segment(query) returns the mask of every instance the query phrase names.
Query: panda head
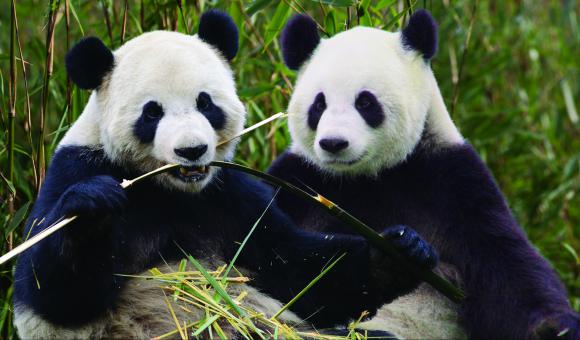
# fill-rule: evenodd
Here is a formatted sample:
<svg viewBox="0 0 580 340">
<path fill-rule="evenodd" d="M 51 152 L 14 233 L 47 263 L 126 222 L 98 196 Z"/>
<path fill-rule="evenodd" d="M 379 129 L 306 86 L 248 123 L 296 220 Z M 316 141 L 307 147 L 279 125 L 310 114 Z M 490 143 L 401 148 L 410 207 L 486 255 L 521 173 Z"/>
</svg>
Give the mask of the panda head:
<svg viewBox="0 0 580 340">
<path fill-rule="evenodd" d="M 232 159 L 236 142 L 217 146 L 220 141 L 226 140 L 242 130 L 245 118 L 245 109 L 236 94 L 232 72 L 227 62 L 233 58 L 237 52 L 238 32 L 231 18 L 222 12 L 210 11 L 201 16 L 198 35 L 190 36 L 174 32 L 158 31 L 143 34 L 127 42 L 113 53 L 98 38 L 87 38 L 81 41 L 67 53 L 66 63 L 69 76 L 79 87 L 94 90 L 84 112 L 60 144 L 95 144 L 103 148 L 106 155 L 114 162 L 135 172 L 142 173 L 153 170 L 165 164 L 176 163 L 182 166 L 176 171 L 156 176 L 156 180 L 168 187 L 193 192 L 200 191 L 210 182 L 216 170 L 208 165 L 213 160 Z"/>
<path fill-rule="evenodd" d="M 383 169 L 395 166 L 404 161 L 420 141 L 426 128 L 436 144 L 461 142 L 461 137 L 449 117 L 444 105 L 429 63 L 436 51 L 437 41 L 436 24 L 428 12 L 421 10 L 413 14 L 407 26 L 400 32 L 393 33 L 366 27 L 357 27 L 338 34 L 331 38 L 320 40 L 316 25 L 308 16 L 296 16 L 288 22 L 282 33 L 281 40 L 283 56 L 288 67 L 299 71 L 293 94 L 288 107 L 290 132 L 293 138 L 292 150 L 300 154 L 324 171 L 332 174 L 361 175 L 375 175 Z"/>
</svg>

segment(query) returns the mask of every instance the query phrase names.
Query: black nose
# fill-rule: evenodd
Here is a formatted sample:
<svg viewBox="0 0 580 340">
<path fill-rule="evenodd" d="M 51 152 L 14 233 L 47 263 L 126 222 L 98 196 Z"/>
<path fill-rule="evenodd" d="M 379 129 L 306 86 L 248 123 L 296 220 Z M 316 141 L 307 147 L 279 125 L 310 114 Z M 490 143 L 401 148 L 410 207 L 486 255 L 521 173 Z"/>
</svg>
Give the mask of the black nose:
<svg viewBox="0 0 580 340">
<path fill-rule="evenodd" d="M 348 141 L 343 139 L 337 138 L 330 138 L 328 139 L 323 139 L 319 141 L 319 145 L 320 145 L 322 149 L 331 153 L 336 153 L 348 147 L 349 143 Z"/>
<path fill-rule="evenodd" d="M 208 146 L 206 144 L 202 144 L 194 147 L 180 148 L 178 148 L 174 149 L 175 154 L 191 161 L 195 161 L 204 154 L 207 150 Z"/>
</svg>

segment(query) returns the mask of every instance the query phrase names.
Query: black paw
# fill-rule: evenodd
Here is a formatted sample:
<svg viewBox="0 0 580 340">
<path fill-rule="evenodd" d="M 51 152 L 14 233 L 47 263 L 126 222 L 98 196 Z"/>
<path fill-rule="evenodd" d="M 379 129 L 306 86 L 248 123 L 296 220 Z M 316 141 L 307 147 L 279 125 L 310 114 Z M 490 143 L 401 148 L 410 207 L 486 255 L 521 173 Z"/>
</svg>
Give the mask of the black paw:
<svg viewBox="0 0 580 340">
<path fill-rule="evenodd" d="M 571 311 L 569 312 L 547 317 L 542 320 L 534 330 L 534 335 L 540 339 L 580 339 L 580 314 Z"/>
<path fill-rule="evenodd" d="M 409 227 L 398 225 L 386 229 L 380 234 L 384 237 L 390 240 L 395 247 L 396 247 L 406 256 L 412 261 L 418 264 L 429 268 L 433 268 L 437 265 L 438 257 L 434 248 L 426 241 L 422 239 L 418 233 Z"/>
<path fill-rule="evenodd" d="M 59 216 L 65 216 L 78 215 L 92 217 L 97 217 L 121 212 L 127 202 L 127 197 L 125 192 L 118 181 L 109 176 L 102 175 L 88 178 L 69 187 L 63 194 L 60 199 L 59 212 Z"/>
</svg>

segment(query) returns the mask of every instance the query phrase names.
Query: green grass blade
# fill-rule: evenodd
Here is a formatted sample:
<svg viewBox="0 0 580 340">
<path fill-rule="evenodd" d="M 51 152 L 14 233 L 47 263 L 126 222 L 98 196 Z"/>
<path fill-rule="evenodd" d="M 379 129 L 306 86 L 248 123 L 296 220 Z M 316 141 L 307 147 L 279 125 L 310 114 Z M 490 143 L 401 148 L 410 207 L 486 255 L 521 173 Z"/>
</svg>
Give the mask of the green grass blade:
<svg viewBox="0 0 580 340">
<path fill-rule="evenodd" d="M 276 318 L 289 308 L 309 290 L 313 286 L 329 271 L 348 253 L 344 253 L 334 261 L 328 266 L 318 275 L 303 289 L 290 301 L 279 310 L 272 318 L 274 319 Z"/>
</svg>

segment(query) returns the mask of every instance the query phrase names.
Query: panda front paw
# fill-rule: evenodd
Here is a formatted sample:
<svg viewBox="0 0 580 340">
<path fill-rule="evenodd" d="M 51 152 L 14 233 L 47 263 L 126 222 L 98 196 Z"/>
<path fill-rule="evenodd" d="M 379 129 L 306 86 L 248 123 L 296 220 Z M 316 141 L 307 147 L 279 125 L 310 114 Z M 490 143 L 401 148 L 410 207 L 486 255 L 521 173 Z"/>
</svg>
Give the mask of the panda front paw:
<svg viewBox="0 0 580 340">
<path fill-rule="evenodd" d="M 566 312 L 546 317 L 541 320 L 533 330 L 533 337 L 541 339 L 580 339 L 580 314 L 573 311 Z"/>
<path fill-rule="evenodd" d="M 390 240 L 394 246 L 402 252 L 411 261 L 425 267 L 433 268 L 437 265 L 438 257 L 435 250 L 427 241 L 423 240 L 419 234 L 414 230 L 408 227 L 399 225 L 385 229 L 381 234 L 382 236 Z"/>
<path fill-rule="evenodd" d="M 121 212 L 127 202 L 127 197 L 125 191 L 117 180 L 110 176 L 102 175 L 88 178 L 69 187 L 63 194 L 60 199 L 59 206 L 59 216 L 65 216 L 80 215 L 84 217 L 102 217 Z"/>
</svg>

